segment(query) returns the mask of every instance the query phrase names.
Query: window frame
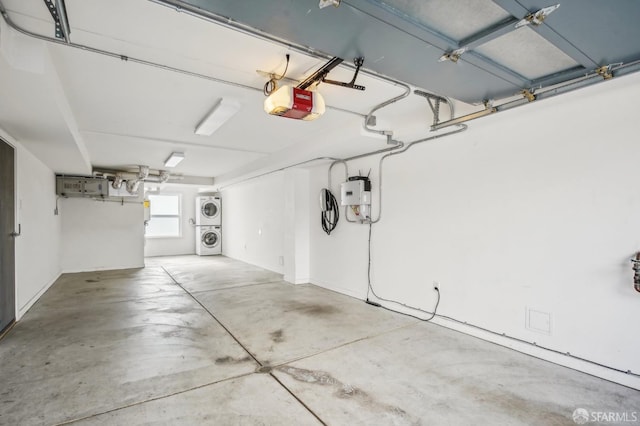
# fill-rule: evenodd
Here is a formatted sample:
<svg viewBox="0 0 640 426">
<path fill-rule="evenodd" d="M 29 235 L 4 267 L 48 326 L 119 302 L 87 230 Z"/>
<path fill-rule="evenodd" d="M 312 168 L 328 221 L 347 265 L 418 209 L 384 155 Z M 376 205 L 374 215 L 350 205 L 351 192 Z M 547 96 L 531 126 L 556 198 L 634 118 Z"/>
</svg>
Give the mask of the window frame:
<svg viewBox="0 0 640 426">
<path fill-rule="evenodd" d="M 153 208 L 153 202 L 151 197 L 158 197 L 156 196 L 165 197 L 163 196 L 172 197 L 177 197 L 178 203 L 178 215 L 154 215 L 151 210 L 149 222 L 150 224 L 154 217 L 163 218 L 178 218 L 178 235 L 147 235 L 147 229 L 145 229 L 145 239 L 178 239 L 183 237 L 183 227 L 182 225 L 183 211 L 182 194 L 173 192 L 155 192 L 147 194 L 151 203 L 151 209 Z"/>
</svg>

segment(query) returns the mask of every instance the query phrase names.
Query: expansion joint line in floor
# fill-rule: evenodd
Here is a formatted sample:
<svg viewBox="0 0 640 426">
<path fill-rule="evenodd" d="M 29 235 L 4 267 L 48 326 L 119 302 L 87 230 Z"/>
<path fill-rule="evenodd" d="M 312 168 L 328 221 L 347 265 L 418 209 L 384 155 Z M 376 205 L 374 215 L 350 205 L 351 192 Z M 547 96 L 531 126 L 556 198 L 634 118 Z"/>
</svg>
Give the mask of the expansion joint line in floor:
<svg viewBox="0 0 640 426">
<path fill-rule="evenodd" d="M 196 390 L 228 381 L 230 381 L 252 375 L 255 372 L 249 372 L 203 384 L 186 389 L 140 401 L 108 410 L 83 417 L 65 421 L 57 424 L 54 426 L 60 426 L 67 425 L 99 416 L 115 412 L 147 403 L 171 397 L 179 395 L 188 392 Z"/>
<path fill-rule="evenodd" d="M 165 273 L 172 279 L 174 283 L 178 286 L 209 314 L 242 348 L 259 366 L 264 366 L 239 340 L 220 320 L 202 303 L 192 294 L 175 279 L 163 266 L 162 268 Z"/>
<path fill-rule="evenodd" d="M 164 271 L 174 282 L 178 286 L 206 311 L 242 348 L 260 367 L 265 367 L 240 341 L 213 313 L 192 294 L 184 287 L 163 267 L 162 268 Z M 296 400 L 311 414 L 322 424 L 326 426 L 326 423 L 309 407 L 272 373 L 270 372 L 270 376 L 282 387 Z"/>
<path fill-rule="evenodd" d="M 272 368 L 276 368 L 280 367 L 303 360 L 315 357 L 319 355 L 339 349 L 362 341 L 371 339 L 390 333 L 406 328 L 410 327 L 415 325 L 419 321 L 407 324 L 388 330 L 375 334 L 366 336 L 347 342 L 341 344 L 336 346 L 325 349 L 312 354 L 303 356 L 272 366 Z"/>
<path fill-rule="evenodd" d="M 277 377 L 272 373 L 270 373 L 270 376 L 279 384 L 295 399 L 310 413 L 323 425 L 327 426 L 327 423 L 322 420 L 310 407 L 306 404 L 291 390 Z"/>
<path fill-rule="evenodd" d="M 265 282 L 253 283 L 248 283 L 231 286 L 229 287 L 217 288 L 202 290 L 193 291 L 190 293 L 194 294 L 225 291 L 254 286 L 261 286 L 270 284 L 278 283 L 282 281 L 269 281 Z"/>
</svg>

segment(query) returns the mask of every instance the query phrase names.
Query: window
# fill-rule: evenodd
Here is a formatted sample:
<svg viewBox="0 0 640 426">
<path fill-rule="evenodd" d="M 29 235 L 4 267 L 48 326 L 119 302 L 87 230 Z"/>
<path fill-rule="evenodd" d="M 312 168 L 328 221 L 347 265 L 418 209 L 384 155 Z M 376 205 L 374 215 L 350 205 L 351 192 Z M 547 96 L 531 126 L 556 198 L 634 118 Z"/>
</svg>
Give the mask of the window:
<svg viewBox="0 0 640 426">
<path fill-rule="evenodd" d="M 181 202 L 180 195 L 149 195 L 150 205 L 150 219 L 146 231 L 146 237 L 181 237 Z"/>
</svg>

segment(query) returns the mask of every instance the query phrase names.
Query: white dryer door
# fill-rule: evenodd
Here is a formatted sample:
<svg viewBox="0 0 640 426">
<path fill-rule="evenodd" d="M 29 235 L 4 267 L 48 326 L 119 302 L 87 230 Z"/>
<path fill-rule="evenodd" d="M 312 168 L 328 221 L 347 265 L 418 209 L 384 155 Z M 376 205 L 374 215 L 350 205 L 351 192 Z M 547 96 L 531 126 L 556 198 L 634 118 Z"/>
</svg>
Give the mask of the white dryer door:
<svg viewBox="0 0 640 426">
<path fill-rule="evenodd" d="M 218 233 L 212 230 L 211 231 L 207 231 L 202 234 L 201 241 L 203 245 L 207 248 L 213 248 L 217 246 L 219 244 L 220 238 Z"/>
<path fill-rule="evenodd" d="M 217 203 L 211 200 L 210 200 L 203 203 L 202 202 L 201 210 L 201 214 L 208 219 L 212 219 L 218 216 L 219 214 L 219 208 Z"/>
</svg>

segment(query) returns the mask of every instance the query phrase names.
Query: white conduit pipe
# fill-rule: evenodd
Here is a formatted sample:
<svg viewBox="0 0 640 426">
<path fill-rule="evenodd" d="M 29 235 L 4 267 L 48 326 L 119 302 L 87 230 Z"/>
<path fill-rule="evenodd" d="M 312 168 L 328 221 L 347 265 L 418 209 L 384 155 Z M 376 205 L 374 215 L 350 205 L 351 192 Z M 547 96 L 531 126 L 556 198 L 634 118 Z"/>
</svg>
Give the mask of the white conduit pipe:
<svg viewBox="0 0 640 426">
<path fill-rule="evenodd" d="M 71 42 L 67 42 L 32 32 L 21 27 L 12 21 L 0 0 L 0 11 L 6 23 L 13 29 L 25 35 L 48 42 L 71 47 L 93 53 L 95 53 L 110 57 L 157 68 L 187 75 L 245 89 L 261 91 L 262 90 L 250 86 L 221 79 L 181 69 L 145 60 L 116 53 L 101 49 L 75 43 Z"/>
<path fill-rule="evenodd" d="M 371 221 L 375 223 L 379 222 L 382 216 L 382 192 L 383 170 L 383 163 L 386 158 L 390 156 L 403 153 L 410 149 L 414 145 L 448 136 L 468 130 L 466 125 L 461 125 L 457 130 L 443 134 L 428 136 L 424 138 L 410 142 L 404 146 L 404 149 L 388 153 L 381 157 L 379 164 L 378 198 L 379 210 L 377 219 Z M 454 113 L 454 108 L 452 103 L 447 98 L 447 103 L 450 109 L 450 116 L 453 117 Z"/>
<path fill-rule="evenodd" d="M 363 125 L 363 129 L 367 132 L 383 135 L 387 137 L 387 144 L 393 144 L 394 142 L 392 138 L 393 132 L 389 130 L 376 130 L 369 127 L 369 121 L 373 116 L 374 112 L 378 110 L 401 100 L 408 97 L 411 92 L 411 87 L 404 83 L 397 83 L 405 88 L 405 92 L 402 94 L 377 105 L 366 115 Z"/>
<path fill-rule="evenodd" d="M 348 178 L 348 166 L 346 162 L 382 153 L 388 153 L 381 157 L 379 164 L 378 203 L 379 205 L 378 216 L 375 220 L 371 220 L 371 224 L 379 222 L 382 216 L 382 192 L 383 162 L 389 156 L 404 153 L 413 145 L 437 139 L 465 131 L 468 127 L 462 123 L 457 130 L 443 134 L 428 136 L 424 138 L 410 142 L 406 144 L 398 141 L 396 146 L 391 147 L 334 161 L 329 167 L 328 174 L 328 188 L 331 189 L 331 173 L 334 166 L 339 163 L 343 163 L 345 167 L 345 174 Z M 374 107 L 366 117 L 363 127 L 367 130 L 367 120 L 374 112 L 384 107 L 392 104 L 408 96 L 411 90 L 409 86 L 405 85 L 409 91 L 404 96 L 402 95 L 384 102 Z M 452 102 L 447 98 L 443 98 L 448 105 L 450 110 L 450 116 L 454 117 L 454 107 Z M 359 223 L 359 221 L 350 219 L 348 215 L 348 206 L 345 206 L 345 211 L 344 216 L 348 223 Z"/>
<path fill-rule="evenodd" d="M 452 131 L 445 134 L 441 134 L 428 137 L 411 142 L 406 145 L 404 149 L 388 153 L 382 156 L 379 163 L 379 180 L 378 185 L 379 201 L 379 213 L 377 219 L 371 221 L 371 223 L 375 223 L 379 222 L 382 216 L 382 193 L 383 163 L 385 159 L 391 156 L 401 154 L 407 151 L 415 145 L 448 136 L 466 131 L 468 127 L 466 124 L 460 124 L 458 129 Z"/>
<path fill-rule="evenodd" d="M 35 33 L 25 29 L 16 24 L 9 16 L 1 0 L 0 3 L 0 13 L 7 24 L 13 29 L 27 36 L 48 42 L 71 47 L 93 53 L 99 54 L 129 62 L 135 63 L 181 74 L 235 87 L 261 92 L 263 89 L 194 72 L 158 63 L 142 59 L 124 55 L 105 50 L 71 42 L 65 41 Z M 318 58 L 326 58 L 315 51 L 288 44 L 283 41 L 268 38 L 257 32 L 241 28 L 235 28 L 233 23 L 229 23 L 228 27 L 242 31 L 247 34 L 268 41 L 275 42 L 294 49 L 302 53 Z M 365 70 L 361 70 L 360 72 L 379 79 L 399 85 L 403 85 L 403 83 L 393 79 Z M 358 112 L 328 105 L 325 108 L 363 117 L 365 116 Z M 167 6 L 166 2 L 150 0 L 153 2 Z M 212 22 L 218 22 L 211 19 L 205 19 Z M 195 16 L 202 18 L 204 17 L 193 14 Z"/>
</svg>

